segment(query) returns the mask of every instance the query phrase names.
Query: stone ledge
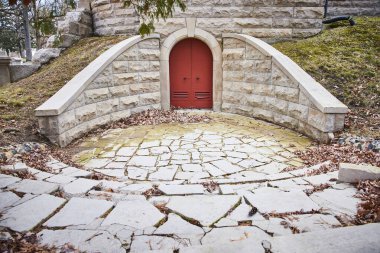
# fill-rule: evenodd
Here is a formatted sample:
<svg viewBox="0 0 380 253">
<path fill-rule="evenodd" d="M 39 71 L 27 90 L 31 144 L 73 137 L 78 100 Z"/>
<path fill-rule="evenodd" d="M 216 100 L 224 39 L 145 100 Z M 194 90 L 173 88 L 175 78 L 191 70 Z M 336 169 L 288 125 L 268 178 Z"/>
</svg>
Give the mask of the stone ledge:
<svg viewBox="0 0 380 253">
<path fill-rule="evenodd" d="M 150 39 L 160 38 L 159 34 L 152 34 L 152 35 L 144 37 L 137 35 L 123 41 L 115 45 L 99 56 L 73 78 L 55 94 L 35 110 L 36 116 L 54 116 L 60 114 L 72 104 L 75 100 L 97 76 L 113 61 L 121 54 L 130 47 L 143 40 Z"/>
<path fill-rule="evenodd" d="M 263 41 L 248 35 L 227 33 L 222 35 L 223 38 L 234 38 L 242 40 L 251 45 L 257 49 L 266 56 L 272 57 L 273 60 L 279 68 L 287 74 L 287 76 L 297 83 L 298 83 L 300 88 L 319 110 L 324 113 L 331 113 L 344 114 L 348 112 L 348 108 L 341 102 L 330 93 L 320 84 L 316 81 L 308 74 L 288 57 L 283 54 L 277 50 L 273 47 Z"/>
</svg>

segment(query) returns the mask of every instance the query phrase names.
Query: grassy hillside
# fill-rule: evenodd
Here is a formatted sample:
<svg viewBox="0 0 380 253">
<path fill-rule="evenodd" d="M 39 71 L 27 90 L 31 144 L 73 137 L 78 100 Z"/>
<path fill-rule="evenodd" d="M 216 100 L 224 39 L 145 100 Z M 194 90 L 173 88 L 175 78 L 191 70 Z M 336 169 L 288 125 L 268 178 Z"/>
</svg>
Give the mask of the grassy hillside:
<svg viewBox="0 0 380 253">
<path fill-rule="evenodd" d="M 14 83 L 0 87 L 0 146 L 20 141 L 33 140 L 37 124 L 34 115 L 34 109 L 40 105 L 57 91 L 93 60 L 111 46 L 127 38 L 125 37 L 93 37 L 83 39 L 67 50 L 59 57 L 43 67 L 37 72 L 29 77 Z"/>
<path fill-rule="evenodd" d="M 298 64 L 352 110 L 348 124 L 351 126 L 347 130 L 357 134 L 362 134 L 380 138 L 380 17 L 363 17 L 355 19 L 357 26 L 347 26 L 347 22 L 336 23 L 329 26 L 320 34 L 311 38 L 297 41 L 277 43 L 274 46 L 292 59 Z"/>
</svg>

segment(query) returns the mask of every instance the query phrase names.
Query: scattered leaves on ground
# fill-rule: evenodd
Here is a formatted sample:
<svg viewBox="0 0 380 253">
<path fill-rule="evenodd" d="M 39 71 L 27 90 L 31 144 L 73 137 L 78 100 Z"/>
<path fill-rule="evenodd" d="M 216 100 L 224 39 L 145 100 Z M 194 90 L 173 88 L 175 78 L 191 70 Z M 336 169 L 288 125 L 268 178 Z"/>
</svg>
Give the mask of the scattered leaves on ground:
<svg viewBox="0 0 380 253">
<path fill-rule="evenodd" d="M 45 164 L 50 161 L 51 157 L 57 160 L 70 166 L 76 167 L 77 168 L 81 168 L 82 166 L 76 163 L 72 160 L 72 155 L 66 152 L 65 151 L 65 150 L 54 147 L 46 147 L 48 148 L 40 149 L 36 149 L 31 152 L 28 152 L 21 154 L 21 161 L 24 162 L 27 166 L 48 172 L 51 172 L 51 168 L 50 168 Z"/>
<path fill-rule="evenodd" d="M 380 179 L 376 180 L 367 180 L 359 182 L 356 186 L 358 190 L 356 197 L 360 198 L 363 202 L 359 203 L 356 218 L 357 223 L 362 224 L 374 222 L 380 222 Z"/>
<path fill-rule="evenodd" d="M 315 192 L 319 192 L 329 188 L 331 187 L 331 184 L 325 183 L 326 184 L 315 185 L 314 184 L 312 189 L 307 189 L 303 191 L 309 196 Z"/>
<path fill-rule="evenodd" d="M 329 172 L 335 171 L 339 169 L 339 163 L 348 163 L 359 164 L 364 163 L 380 167 L 380 153 L 376 153 L 372 151 L 368 150 L 361 150 L 351 145 L 347 145 L 341 146 L 337 144 L 332 145 L 320 145 L 316 147 L 311 148 L 304 151 L 296 151 L 295 153 L 298 158 L 302 159 L 304 163 L 307 167 L 315 165 L 320 164 L 326 161 L 330 161 L 330 163 L 326 165 L 322 165 L 320 168 L 308 171 L 307 176 L 323 174 Z M 290 167 L 283 170 L 284 172 L 298 169 L 301 167 Z"/>
<path fill-rule="evenodd" d="M 72 142 L 70 146 L 74 146 L 85 137 L 96 136 L 102 133 L 107 130 L 112 129 L 123 128 L 127 128 L 131 126 L 144 125 L 155 125 L 167 123 L 182 123 L 184 124 L 191 123 L 208 122 L 212 119 L 206 115 L 194 114 L 187 112 L 182 112 L 175 110 L 167 110 L 151 109 L 149 110 L 133 114 L 131 116 L 112 122 L 102 125 L 94 129 L 82 136 L 78 139 L 76 141 Z"/>
<path fill-rule="evenodd" d="M 164 194 L 158 189 L 158 185 L 153 185 L 153 187 L 145 191 L 143 194 L 146 198 L 149 198 L 153 196 L 160 196 Z"/>
<path fill-rule="evenodd" d="M 217 183 L 213 181 L 209 181 L 207 182 L 203 182 L 201 183 L 204 188 L 206 188 L 207 191 L 211 193 L 215 191 L 219 187 L 218 183 Z"/>
<path fill-rule="evenodd" d="M 48 253 L 52 252 L 65 253 L 80 253 L 80 251 L 76 249 L 70 244 L 66 244 L 59 248 L 42 245 L 38 244 L 38 239 L 36 234 L 30 232 L 25 234 L 10 232 L 11 237 L 6 240 L 2 240 L 0 246 L 0 252 L 7 252 L 30 253 Z M 6 232 L 0 232 L 3 233 L 8 233 Z"/>
<path fill-rule="evenodd" d="M 21 170 L 3 169 L 1 171 L 0 170 L 1 174 L 9 175 L 17 177 L 23 179 L 30 179 L 34 180 L 36 179 L 35 176 L 26 169 L 25 170 Z"/>
</svg>

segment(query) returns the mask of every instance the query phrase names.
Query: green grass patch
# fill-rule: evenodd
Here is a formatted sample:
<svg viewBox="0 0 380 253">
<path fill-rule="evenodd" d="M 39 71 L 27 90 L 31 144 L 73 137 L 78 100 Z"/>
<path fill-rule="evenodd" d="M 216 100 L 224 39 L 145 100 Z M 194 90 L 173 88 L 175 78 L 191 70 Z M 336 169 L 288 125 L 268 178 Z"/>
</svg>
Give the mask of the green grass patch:
<svg viewBox="0 0 380 253">
<path fill-rule="evenodd" d="M 340 100 L 351 108 L 357 107 L 380 108 L 380 17 L 361 17 L 355 19 L 357 25 L 348 27 L 347 22 L 339 22 L 328 26 L 319 34 L 313 37 L 302 40 L 296 41 L 283 42 L 274 44 L 275 47 L 293 60 L 318 81 Z"/>
<path fill-rule="evenodd" d="M 16 127 L 21 130 L 30 131 L 34 131 L 36 124 L 36 119 L 34 115 L 34 109 L 36 108 L 54 94 L 92 61 L 111 46 L 127 38 L 124 36 L 114 36 L 112 37 L 93 37 L 82 39 L 70 48 L 64 51 L 61 56 L 55 59 L 48 64 L 43 66 L 34 74 L 26 78 L 14 83 L 4 85 L 0 87 L 0 129 L 4 129 L 8 127 Z M 22 135 L 19 139 L 17 136 L 5 136 L 0 132 L 0 146 L 15 142 L 24 141 Z M 31 135 L 25 132 L 25 136 Z"/>
</svg>

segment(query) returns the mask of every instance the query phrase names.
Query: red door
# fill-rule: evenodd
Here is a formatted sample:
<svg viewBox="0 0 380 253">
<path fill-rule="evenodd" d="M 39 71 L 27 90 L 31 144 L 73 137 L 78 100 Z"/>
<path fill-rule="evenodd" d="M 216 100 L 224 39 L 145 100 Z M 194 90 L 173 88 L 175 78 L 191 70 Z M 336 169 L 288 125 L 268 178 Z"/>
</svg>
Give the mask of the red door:
<svg viewBox="0 0 380 253">
<path fill-rule="evenodd" d="M 195 39 L 185 39 L 176 44 L 171 51 L 169 60 L 170 72 L 170 94 L 171 106 L 183 108 L 212 108 L 212 75 L 213 71 L 212 66 L 213 62 L 212 58 L 212 54 L 208 46 L 199 40 Z"/>
</svg>

